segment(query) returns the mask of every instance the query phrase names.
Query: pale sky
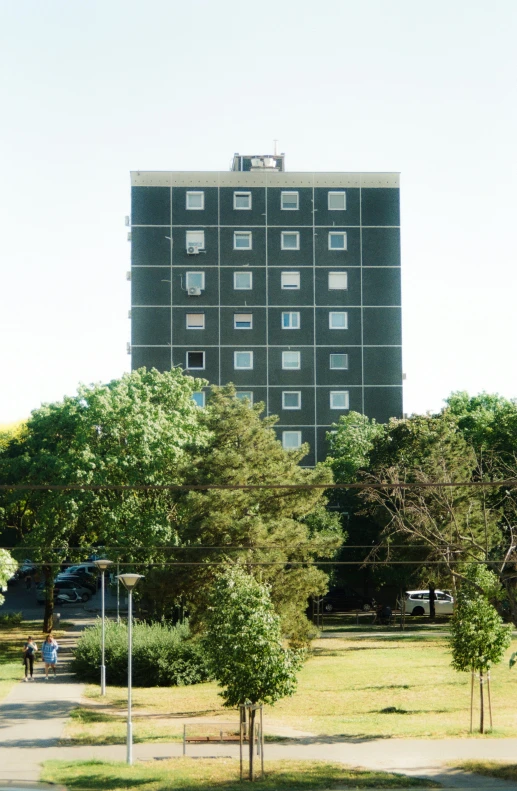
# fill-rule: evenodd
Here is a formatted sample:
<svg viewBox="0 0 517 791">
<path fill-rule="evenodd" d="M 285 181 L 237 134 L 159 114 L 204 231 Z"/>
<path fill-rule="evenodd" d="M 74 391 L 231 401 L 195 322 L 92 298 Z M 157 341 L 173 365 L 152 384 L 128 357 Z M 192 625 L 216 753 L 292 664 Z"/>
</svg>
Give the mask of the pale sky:
<svg viewBox="0 0 517 791">
<path fill-rule="evenodd" d="M 517 3 L 513 0 L 328 0 L 320 4 L 307 0 L 180 0 L 89 0 L 85 3 L 62 0 L 0 0 L 0 96 L 2 159 L 0 186 L 0 423 L 23 418 L 39 405 L 74 393 L 79 382 L 109 381 L 129 369 L 129 285 L 124 278 L 131 258 L 124 218 L 130 207 L 129 170 L 227 170 L 233 153 L 268 153 L 277 137 L 289 171 L 401 171 L 405 413 L 437 410 L 451 390 L 488 391 L 517 398 L 515 293 L 517 261 L 514 232 L 517 203 L 516 143 Z"/>
</svg>

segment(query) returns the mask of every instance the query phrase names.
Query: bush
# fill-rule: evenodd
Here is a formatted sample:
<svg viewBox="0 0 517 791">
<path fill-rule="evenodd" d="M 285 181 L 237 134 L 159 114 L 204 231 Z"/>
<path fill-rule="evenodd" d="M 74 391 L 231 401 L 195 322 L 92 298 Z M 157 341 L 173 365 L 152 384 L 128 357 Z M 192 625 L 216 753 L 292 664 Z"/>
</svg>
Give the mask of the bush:
<svg viewBox="0 0 517 791">
<path fill-rule="evenodd" d="M 157 623 L 151 624 L 137 623 L 133 627 L 133 648 L 132 652 L 133 666 L 132 678 L 134 686 L 176 686 L 189 685 L 208 680 L 209 676 L 204 654 L 199 641 L 191 639 L 188 624 L 168 626 Z M 106 625 L 105 658 L 107 682 L 116 685 L 125 685 L 127 681 L 127 625 L 107 621 Z M 72 669 L 81 680 L 98 682 L 101 659 L 101 620 L 94 626 L 86 629 L 79 641 L 74 653 Z"/>
<path fill-rule="evenodd" d="M 16 613 L 5 613 L 0 615 L 0 626 L 11 627 L 20 625 L 22 623 L 23 615 L 21 611 Z"/>
</svg>

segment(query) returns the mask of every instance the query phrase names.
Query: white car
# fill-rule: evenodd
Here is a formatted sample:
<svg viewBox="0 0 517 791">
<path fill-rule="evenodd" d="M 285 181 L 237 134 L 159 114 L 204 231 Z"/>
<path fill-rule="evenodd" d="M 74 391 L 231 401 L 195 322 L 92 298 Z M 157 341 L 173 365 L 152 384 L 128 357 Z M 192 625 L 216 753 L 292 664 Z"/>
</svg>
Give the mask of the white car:
<svg viewBox="0 0 517 791">
<path fill-rule="evenodd" d="M 429 615 L 430 611 L 429 590 L 419 590 L 415 591 L 406 591 L 405 609 L 407 614 L 412 615 Z M 435 590 L 435 611 L 436 615 L 449 615 L 453 613 L 454 600 L 451 595 L 439 590 Z"/>
</svg>

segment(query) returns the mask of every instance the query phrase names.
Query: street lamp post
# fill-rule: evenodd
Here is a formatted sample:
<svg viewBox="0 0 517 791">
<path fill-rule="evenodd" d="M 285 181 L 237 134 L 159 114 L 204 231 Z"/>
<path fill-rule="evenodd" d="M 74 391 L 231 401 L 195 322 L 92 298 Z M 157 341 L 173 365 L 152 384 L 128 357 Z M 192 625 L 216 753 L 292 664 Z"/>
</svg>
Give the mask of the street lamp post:
<svg viewBox="0 0 517 791">
<path fill-rule="evenodd" d="M 127 719 L 127 764 L 132 766 L 132 721 L 131 717 L 132 693 L 132 592 L 139 580 L 143 578 L 143 575 L 128 573 L 117 576 L 128 592 L 128 696 Z"/>
<path fill-rule="evenodd" d="M 101 627 L 102 633 L 101 644 L 102 642 L 101 675 L 101 694 L 103 697 L 106 693 L 106 679 L 105 656 L 105 572 L 113 562 L 106 559 L 101 559 L 93 561 L 94 564 L 101 573 L 101 618 L 102 625 Z"/>
</svg>

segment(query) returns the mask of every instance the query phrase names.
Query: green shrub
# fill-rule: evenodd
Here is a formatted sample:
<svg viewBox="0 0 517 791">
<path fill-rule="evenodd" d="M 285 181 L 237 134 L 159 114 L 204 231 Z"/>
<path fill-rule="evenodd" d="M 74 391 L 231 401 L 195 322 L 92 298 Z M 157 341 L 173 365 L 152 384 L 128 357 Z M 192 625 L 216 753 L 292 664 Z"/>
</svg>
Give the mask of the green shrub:
<svg viewBox="0 0 517 791">
<path fill-rule="evenodd" d="M 0 615 L 0 626 L 11 627 L 20 625 L 23 619 L 23 615 L 21 611 L 16 613 L 5 613 Z"/>
<path fill-rule="evenodd" d="M 189 685 L 206 681 L 209 677 L 203 650 L 199 642 L 190 637 L 188 624 L 168 626 L 157 623 L 151 624 L 137 623 L 133 625 L 132 676 L 134 686 L 176 686 Z M 106 625 L 105 658 L 107 682 L 116 685 L 125 685 L 127 681 L 127 625 L 107 621 Z M 72 669 L 81 680 L 98 682 L 101 659 L 101 624 L 100 619 L 94 626 L 86 629 L 79 641 L 74 653 Z"/>
</svg>

